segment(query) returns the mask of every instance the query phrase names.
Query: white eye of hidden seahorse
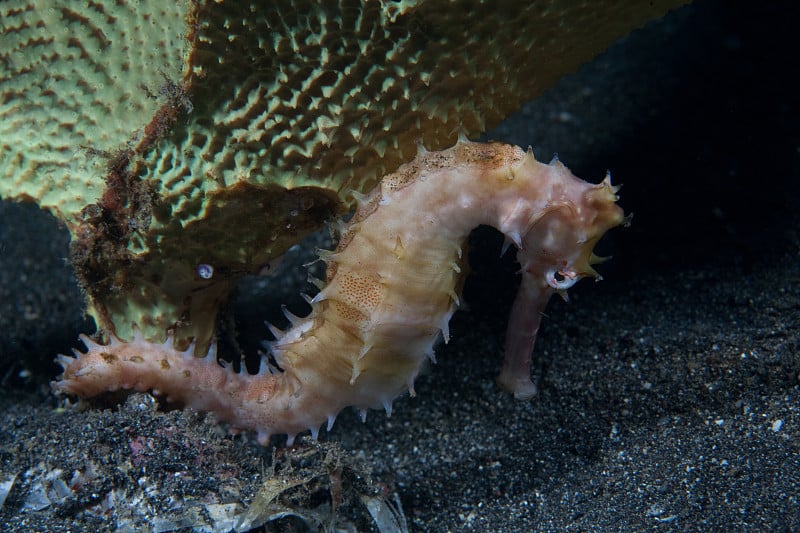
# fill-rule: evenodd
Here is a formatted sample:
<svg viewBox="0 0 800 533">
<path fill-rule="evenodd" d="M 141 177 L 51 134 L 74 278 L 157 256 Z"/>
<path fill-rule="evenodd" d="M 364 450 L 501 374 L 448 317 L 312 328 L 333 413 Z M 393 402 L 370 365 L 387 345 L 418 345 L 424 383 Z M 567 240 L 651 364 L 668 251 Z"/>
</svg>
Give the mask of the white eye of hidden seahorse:
<svg viewBox="0 0 800 533">
<path fill-rule="evenodd" d="M 196 268 L 197 275 L 201 278 L 205 280 L 212 279 L 214 272 L 213 266 L 206 264 L 199 264 Z"/>
<path fill-rule="evenodd" d="M 550 269 L 545 273 L 546 282 L 553 288 L 557 290 L 563 290 L 568 289 L 574 285 L 579 279 L 576 272 Z"/>
</svg>

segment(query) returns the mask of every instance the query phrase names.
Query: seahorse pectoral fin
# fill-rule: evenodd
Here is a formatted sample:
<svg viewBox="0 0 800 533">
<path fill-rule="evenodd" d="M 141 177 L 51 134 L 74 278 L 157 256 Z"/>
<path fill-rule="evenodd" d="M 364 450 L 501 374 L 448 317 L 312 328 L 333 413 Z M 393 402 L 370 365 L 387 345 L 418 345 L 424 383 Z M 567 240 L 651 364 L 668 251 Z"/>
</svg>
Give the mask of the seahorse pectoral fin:
<svg viewBox="0 0 800 533">
<path fill-rule="evenodd" d="M 506 335 L 503 364 L 497 379 L 497 383 L 506 390 L 513 393 L 516 399 L 529 399 L 536 395 L 537 389 L 530 376 L 532 352 L 545 307 L 553 291 L 549 286 L 539 283 L 531 274 L 524 272 L 521 284 L 512 307 Z"/>
</svg>

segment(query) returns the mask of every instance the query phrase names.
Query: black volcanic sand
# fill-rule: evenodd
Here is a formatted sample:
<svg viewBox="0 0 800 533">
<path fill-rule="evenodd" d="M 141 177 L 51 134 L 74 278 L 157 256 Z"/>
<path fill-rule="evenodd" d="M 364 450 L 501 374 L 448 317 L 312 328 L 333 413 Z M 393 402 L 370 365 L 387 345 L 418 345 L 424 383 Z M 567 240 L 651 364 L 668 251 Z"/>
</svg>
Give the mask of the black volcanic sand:
<svg viewBox="0 0 800 533">
<path fill-rule="evenodd" d="M 146 394 L 87 410 L 61 409 L 46 385 L 59 371 L 48 362 L 55 353 L 68 351 L 78 333 L 92 328 L 81 315 L 80 294 L 64 264 L 68 237 L 52 218 L 30 207 L 4 203 L 0 209 L 1 373 L 4 392 L 0 432 L 1 481 L 15 480 L 0 513 L 2 531 L 168 530 L 210 521 L 209 513 L 237 503 L 263 510 L 266 489 L 291 480 L 297 487 L 282 494 L 280 504 L 324 518 L 333 486 L 340 522 L 360 531 L 372 527 L 358 495 L 398 494 L 411 531 L 710 530 L 800 531 L 800 188 L 800 87 L 795 77 L 797 9 L 794 2 L 769 2 L 768 7 L 701 0 L 628 37 L 487 136 L 533 147 L 545 161 L 555 152 L 578 175 L 597 182 L 609 167 L 623 187 L 621 205 L 635 214 L 631 228 L 614 230 L 599 248 L 615 258 L 601 267 L 605 281 L 576 286 L 569 304 L 552 301 L 535 352 L 540 393 L 533 401 L 517 402 L 494 386 L 505 325 L 516 282 L 512 257 L 498 258 L 502 237 L 483 227 L 471 236 L 472 275 L 464 293 L 470 309 L 457 314 L 451 325 L 452 341 L 438 350 L 438 364 L 417 380 L 417 398 L 396 400 L 392 417 L 372 411 L 365 425 L 348 409 L 316 446 L 306 436 L 292 449 L 257 447 L 249 436 L 228 437 L 206 416 L 177 411 L 161 412 Z M 305 248 L 294 251 L 277 277 L 244 281 L 234 308 L 243 346 L 255 351 L 264 319 L 273 320 L 282 301 L 303 288 Z M 283 518 L 270 531 L 304 530 L 297 518 Z"/>
</svg>

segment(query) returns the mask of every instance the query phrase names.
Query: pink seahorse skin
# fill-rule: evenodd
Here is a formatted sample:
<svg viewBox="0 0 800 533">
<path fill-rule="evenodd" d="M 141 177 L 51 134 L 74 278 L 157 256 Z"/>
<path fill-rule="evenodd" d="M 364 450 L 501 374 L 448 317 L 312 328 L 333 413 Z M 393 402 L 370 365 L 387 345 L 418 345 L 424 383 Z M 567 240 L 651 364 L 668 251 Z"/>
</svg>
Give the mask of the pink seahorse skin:
<svg viewBox="0 0 800 533">
<path fill-rule="evenodd" d="M 598 275 L 590 265 L 598 259 L 591 253 L 596 241 L 609 229 L 625 221 L 609 178 L 594 186 L 575 177 L 557 159 L 548 165 L 536 161 L 531 151 L 499 143 L 481 144 L 460 139 L 454 147 L 440 152 L 427 152 L 421 147 L 416 159 L 384 178 L 374 190 L 360 198 L 355 216 L 343 226 L 337 250 L 319 254 L 327 264 L 326 282 L 312 302 L 312 312 L 305 318 L 292 317 L 292 327 L 285 332 L 277 331 L 277 340 L 270 345 L 278 369 L 263 359 L 259 373 L 253 375 L 218 364 L 214 347 L 205 358 L 194 358 L 191 345 L 184 353 L 174 349 L 171 339 L 160 345 L 137 336 L 128 343 L 115 338 L 106 346 L 81 336 L 88 352 L 57 358 L 65 369 L 54 389 L 88 398 L 115 389 L 150 390 L 196 410 L 212 412 L 234 430 L 256 430 L 260 443 L 267 444 L 272 434 L 287 434 L 289 444 L 297 434 L 309 429 L 315 439 L 322 424 L 331 425 L 343 407 L 391 409 L 392 400 L 407 389 L 414 396 L 413 381 L 441 335 L 448 341 L 448 322 L 458 305 L 462 278 L 463 246 L 470 231 L 481 223 L 497 227 L 516 248 L 523 280 L 510 317 L 503 365 L 497 382 L 520 398 L 528 398 L 536 392 L 530 377 L 531 354 L 543 309 L 553 292 L 563 292 L 581 277 Z"/>
</svg>

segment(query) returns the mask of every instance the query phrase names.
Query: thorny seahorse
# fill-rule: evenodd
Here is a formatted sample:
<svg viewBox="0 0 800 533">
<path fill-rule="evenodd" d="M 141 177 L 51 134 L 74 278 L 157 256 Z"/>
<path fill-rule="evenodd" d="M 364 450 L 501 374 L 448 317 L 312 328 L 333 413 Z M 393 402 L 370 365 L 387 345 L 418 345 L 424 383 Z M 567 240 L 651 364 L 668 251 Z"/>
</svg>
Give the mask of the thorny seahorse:
<svg viewBox="0 0 800 533">
<path fill-rule="evenodd" d="M 474 143 L 462 138 L 452 149 L 429 153 L 421 147 L 416 158 L 385 177 L 372 192 L 358 198 L 358 208 L 349 222 L 341 224 L 338 248 L 319 253 L 327 265 L 326 280 L 319 293 L 309 300 L 313 311 L 305 318 L 290 316 L 292 325 L 286 332 L 274 329 L 277 339 L 269 345 L 276 366 L 264 355 L 257 375 L 218 363 L 215 347 L 203 358 L 193 357 L 194 346 L 182 352 L 174 349 L 171 337 L 163 344 L 149 342 L 138 335 L 128 343 L 112 337 L 109 345 L 101 345 L 82 335 L 88 353 L 75 352 L 75 357 L 58 356 L 64 371 L 54 389 L 86 398 L 117 389 L 149 390 L 196 410 L 212 412 L 233 431 L 256 430 L 259 443 L 266 445 L 273 434 L 286 434 L 290 445 L 297 434 L 309 429 L 315 439 L 324 422 L 329 429 L 342 408 L 355 405 L 365 417 L 367 408 L 384 408 L 390 413 L 392 400 L 407 389 L 414 396 L 414 380 L 425 360 L 433 357 L 434 346 L 440 336 L 447 342 L 449 320 L 458 306 L 463 274 L 463 247 L 470 231 L 481 223 L 499 229 L 516 249 L 523 276 L 508 325 L 504 361 L 497 382 L 519 398 L 529 398 L 537 392 L 530 378 L 531 354 L 543 310 L 552 293 L 562 293 L 583 276 L 599 276 L 590 265 L 600 260 L 591 251 L 605 231 L 626 221 L 609 178 L 596 185 L 579 180 L 557 159 L 546 165 L 535 160 L 532 151 L 497 143 Z"/>
</svg>

